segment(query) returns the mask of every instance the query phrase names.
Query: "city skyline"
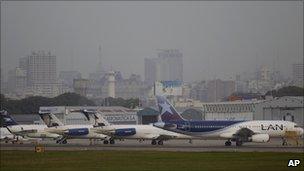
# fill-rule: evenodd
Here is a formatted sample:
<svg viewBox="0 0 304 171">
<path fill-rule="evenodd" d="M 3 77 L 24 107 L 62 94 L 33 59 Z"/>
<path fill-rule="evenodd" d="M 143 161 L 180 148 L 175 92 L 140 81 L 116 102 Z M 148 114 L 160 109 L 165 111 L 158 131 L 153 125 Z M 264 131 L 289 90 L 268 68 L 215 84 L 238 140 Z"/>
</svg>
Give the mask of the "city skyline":
<svg viewBox="0 0 304 171">
<path fill-rule="evenodd" d="M 62 71 L 75 70 L 81 72 L 85 78 L 97 70 L 99 59 L 99 46 L 101 46 L 103 63 L 106 67 L 121 71 L 127 79 L 132 73 L 139 74 L 144 79 L 144 59 L 157 57 L 157 49 L 179 49 L 183 54 L 184 72 L 183 78 L 187 82 L 217 78 L 225 79 L 233 77 L 237 74 L 256 71 L 260 66 L 265 65 L 280 71 L 284 76 L 292 76 L 292 64 L 303 62 L 303 15 L 303 3 L 299 2 L 156 2 L 77 2 L 72 5 L 68 2 L 10 2 L 4 1 L 1 6 L 1 71 L 6 76 L 9 70 L 17 67 L 19 58 L 29 55 L 32 50 L 43 50 L 48 51 L 57 56 L 58 63 L 57 72 Z M 181 15 L 180 10 L 186 12 Z"/>
</svg>

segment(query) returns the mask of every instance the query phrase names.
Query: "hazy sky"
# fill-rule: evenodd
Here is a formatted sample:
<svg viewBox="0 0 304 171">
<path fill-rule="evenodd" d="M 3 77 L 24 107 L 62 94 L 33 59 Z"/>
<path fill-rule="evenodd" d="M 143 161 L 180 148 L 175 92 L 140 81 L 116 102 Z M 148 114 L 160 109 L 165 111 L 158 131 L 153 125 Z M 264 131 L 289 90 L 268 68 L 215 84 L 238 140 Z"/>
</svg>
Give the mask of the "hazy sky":
<svg viewBox="0 0 304 171">
<path fill-rule="evenodd" d="M 285 76 L 291 73 L 291 64 L 303 62 L 303 2 L 298 1 L 288 2 L 237 2 L 233 1 L 219 2 L 194 1 L 162 2 L 158 1 L 144 2 L 109 2 L 105 1 L 97 2 L 6 2 L 1 1 L 1 68 L 5 73 L 18 65 L 18 58 L 29 55 L 32 50 L 49 50 L 57 56 L 58 70 L 78 70 L 85 76 L 96 69 L 98 61 L 98 46 L 102 45 L 103 64 L 121 71 L 125 77 L 133 73 L 144 75 L 144 58 L 157 56 L 157 49 L 178 49 L 184 54 L 184 80 L 189 81 L 216 77 L 221 78 L 233 77 L 237 73 L 254 71 L 256 67 L 263 64 L 278 68 Z"/>
</svg>

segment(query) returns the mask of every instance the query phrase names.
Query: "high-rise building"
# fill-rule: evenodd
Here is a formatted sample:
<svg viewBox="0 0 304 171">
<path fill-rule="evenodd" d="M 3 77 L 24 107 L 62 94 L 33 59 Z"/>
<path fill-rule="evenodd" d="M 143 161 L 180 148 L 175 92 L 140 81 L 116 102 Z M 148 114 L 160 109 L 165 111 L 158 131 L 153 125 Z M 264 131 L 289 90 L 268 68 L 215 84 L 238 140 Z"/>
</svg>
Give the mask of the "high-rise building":
<svg viewBox="0 0 304 171">
<path fill-rule="evenodd" d="M 296 63 L 298 64 L 293 64 L 292 68 L 293 72 L 292 71 L 293 75 L 293 81 L 296 86 L 304 87 L 303 86 L 303 81 L 304 77 L 303 72 L 304 66 L 303 62 L 302 64 L 300 63 Z"/>
<path fill-rule="evenodd" d="M 17 93 L 19 94 L 25 91 L 27 87 L 27 83 L 26 70 L 21 69 L 21 68 L 18 67 L 14 69 L 9 71 L 8 74 L 8 79 L 9 91 L 12 93 Z"/>
<path fill-rule="evenodd" d="M 161 71 L 158 79 L 162 81 L 172 81 L 174 80 L 183 81 L 183 62 L 182 57 L 183 59 L 183 54 L 176 49 L 171 49 L 169 50 L 161 50 L 158 54 L 159 63 L 160 67 L 160 71 Z"/>
<path fill-rule="evenodd" d="M 207 83 L 207 92 L 208 102 L 216 102 L 221 101 L 225 98 L 226 98 L 231 95 L 231 94 L 235 92 L 235 81 L 229 80 L 225 81 L 218 79 L 214 80 L 212 80 Z"/>
<path fill-rule="evenodd" d="M 27 69 L 27 85 L 29 89 L 31 89 L 32 93 L 36 95 L 39 95 L 49 97 L 53 97 L 59 95 L 60 91 L 59 85 L 57 81 L 56 66 L 56 56 L 51 54 L 50 52 L 40 51 L 36 51 L 38 52 L 33 51 L 30 55 L 25 58 L 21 58 L 19 62 L 21 66 Z"/>
<path fill-rule="evenodd" d="M 3 70 L 4 69 L 0 67 L 0 75 L 1 73 L 0 78 L 0 83 L 1 81 L 0 88 L 0 92 L 3 94 L 7 92 L 7 86 L 8 88 L 7 83 L 7 82 L 4 76 L 5 76 Z"/>
<path fill-rule="evenodd" d="M 27 68 L 28 70 L 27 74 L 28 78 L 28 85 L 31 86 L 35 86 L 39 85 L 56 83 L 56 79 L 57 75 L 56 74 L 56 56 L 51 54 L 50 52 L 46 53 L 43 51 L 40 51 L 36 52 L 32 52 L 32 54 L 28 56 L 28 64 Z"/>
<path fill-rule="evenodd" d="M 76 79 L 80 79 L 81 77 L 81 73 L 77 71 L 61 71 L 59 74 L 59 78 L 62 83 L 70 89 L 72 90 L 73 86 L 73 80 Z"/>
<path fill-rule="evenodd" d="M 259 73 L 260 71 L 260 80 L 265 81 L 270 81 L 271 77 L 271 72 L 270 68 L 266 66 L 263 66 L 261 67 Z"/>
<path fill-rule="evenodd" d="M 19 60 L 19 68 L 21 68 L 23 70 L 28 70 L 27 66 L 28 68 L 28 57 L 21 57 Z"/>
<path fill-rule="evenodd" d="M 103 62 L 102 55 L 102 49 L 101 45 L 99 45 L 98 52 L 98 62 L 97 67 L 95 72 L 89 74 L 89 79 L 90 79 L 94 80 L 99 81 L 106 75 L 108 71 L 107 71 L 105 66 Z"/>
<path fill-rule="evenodd" d="M 113 76 L 110 80 L 109 74 L 106 75 L 102 85 L 102 96 L 103 98 L 108 97 L 113 97 L 113 95 L 117 98 L 122 98 L 126 99 L 133 98 L 142 98 L 146 95 L 146 90 L 144 84 L 139 75 L 133 74 L 128 78 L 126 78 L 126 79 L 122 77 L 120 72 L 119 71 L 115 71 L 115 83 L 112 79 L 113 79 Z M 114 84 L 115 89 L 112 88 Z M 115 90 L 114 93 L 112 91 Z"/>
<path fill-rule="evenodd" d="M 179 50 L 175 49 L 169 49 L 167 50 L 160 50 L 158 53 L 158 57 L 156 58 L 145 59 L 145 83 L 152 86 L 155 81 L 183 81 L 183 55 Z"/>
<path fill-rule="evenodd" d="M 96 97 L 100 96 L 101 90 L 100 92 L 100 87 L 98 87 L 98 85 L 95 80 L 87 79 L 74 79 L 73 85 L 75 93 L 82 95 L 80 96 L 92 97 Z"/>
<path fill-rule="evenodd" d="M 197 100 L 203 101 L 204 102 L 208 101 L 207 92 L 207 85 L 206 81 L 199 81 L 201 82 L 196 82 L 192 84 L 190 95 L 191 98 Z"/>
<path fill-rule="evenodd" d="M 157 80 L 156 77 L 156 72 L 157 58 L 145 58 L 145 84 L 149 85 L 153 85 L 156 80 Z"/>
</svg>

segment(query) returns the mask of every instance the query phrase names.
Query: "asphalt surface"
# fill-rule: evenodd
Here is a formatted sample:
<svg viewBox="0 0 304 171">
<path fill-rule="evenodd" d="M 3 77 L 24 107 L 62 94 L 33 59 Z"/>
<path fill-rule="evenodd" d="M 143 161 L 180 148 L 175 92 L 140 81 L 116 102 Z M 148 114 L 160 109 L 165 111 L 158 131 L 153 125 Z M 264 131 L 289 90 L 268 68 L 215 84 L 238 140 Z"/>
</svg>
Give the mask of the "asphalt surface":
<svg viewBox="0 0 304 171">
<path fill-rule="evenodd" d="M 57 144 L 53 141 L 41 141 L 38 143 L 42 146 L 44 146 L 46 151 L 67 151 L 90 150 L 125 150 L 138 151 L 142 150 L 159 151 L 173 151 L 196 152 L 291 152 L 304 153 L 304 146 L 303 139 L 299 142 L 298 146 L 294 141 L 289 141 L 287 146 L 282 146 L 282 142 L 281 139 L 273 139 L 267 143 L 246 143 L 241 146 L 236 146 L 233 142 L 231 147 L 224 146 L 225 141 L 219 140 L 195 140 L 190 143 L 186 140 L 173 140 L 165 141 L 163 145 L 150 145 L 151 141 L 147 141 L 139 142 L 135 140 L 126 140 L 122 141 L 116 140 L 115 144 L 109 144 L 105 145 L 102 141 L 95 141 L 95 143 L 91 145 L 89 140 L 68 140 L 68 144 Z M 34 150 L 36 143 L 30 142 L 25 142 L 22 144 L 14 144 L 1 142 L 0 147 L 1 150 Z"/>
</svg>

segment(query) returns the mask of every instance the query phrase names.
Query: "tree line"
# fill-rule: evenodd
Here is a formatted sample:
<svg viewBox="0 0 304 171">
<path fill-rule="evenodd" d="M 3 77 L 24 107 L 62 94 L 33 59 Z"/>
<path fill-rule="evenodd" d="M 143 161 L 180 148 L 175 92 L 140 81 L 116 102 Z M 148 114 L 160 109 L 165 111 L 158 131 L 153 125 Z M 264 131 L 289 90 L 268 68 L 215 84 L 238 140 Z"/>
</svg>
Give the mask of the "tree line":
<svg viewBox="0 0 304 171">
<path fill-rule="evenodd" d="M 17 114 L 29 114 L 38 113 L 40 105 L 41 106 L 76 106 L 81 105 L 94 106 L 95 104 L 94 102 L 90 100 L 75 93 L 65 93 L 53 98 L 44 97 L 40 96 L 36 96 L 28 97 L 23 99 L 17 100 L 6 98 L 2 93 L 1 96 L 1 110 L 6 110 L 10 113 Z"/>
<path fill-rule="evenodd" d="M 270 95 L 274 97 L 292 96 L 304 96 L 304 88 L 299 87 L 295 86 L 290 86 L 286 87 L 283 87 L 277 90 L 272 90 L 267 92 L 265 95 L 266 96 Z"/>
<path fill-rule="evenodd" d="M 18 114 L 31 114 L 38 113 L 39 111 L 39 107 L 44 106 L 96 106 L 95 102 L 94 101 L 75 93 L 65 93 L 53 98 L 39 96 L 35 96 L 29 97 L 23 99 L 17 100 L 6 98 L 2 93 L 0 98 L 1 106 L 1 110 L 5 110 L 9 112 L 9 113 Z M 103 105 L 112 106 L 121 106 L 129 108 L 134 108 L 139 105 L 139 99 L 131 99 L 113 98 L 109 97 L 104 100 L 105 104 L 101 104 Z"/>
</svg>

